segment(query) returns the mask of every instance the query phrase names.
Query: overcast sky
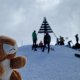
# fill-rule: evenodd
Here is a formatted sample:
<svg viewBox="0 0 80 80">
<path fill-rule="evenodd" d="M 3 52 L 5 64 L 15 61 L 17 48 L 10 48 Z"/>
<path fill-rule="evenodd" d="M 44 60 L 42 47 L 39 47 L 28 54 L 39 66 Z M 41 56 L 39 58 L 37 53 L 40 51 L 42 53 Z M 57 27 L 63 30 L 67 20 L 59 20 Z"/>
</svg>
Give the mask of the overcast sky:
<svg viewBox="0 0 80 80">
<path fill-rule="evenodd" d="M 70 39 L 74 41 L 75 41 L 75 39 L 74 35 L 78 33 L 80 38 L 80 0 L 0 0 L 0 35 L 6 35 L 11 37 L 15 39 L 19 45 L 26 44 L 24 45 L 28 44 L 32 44 L 32 33 L 34 29 L 35 31 L 36 29 L 37 33 L 42 23 L 43 19 L 43 17 L 46 17 L 48 22 L 50 25 L 55 34 L 59 37 L 60 35 L 64 37 L 69 37 L 68 41 L 69 39 L 70 41 Z M 54 42 L 55 38 L 53 34 L 52 37 L 52 42 Z M 40 34 L 38 34 L 39 39 L 40 38 Z"/>
</svg>

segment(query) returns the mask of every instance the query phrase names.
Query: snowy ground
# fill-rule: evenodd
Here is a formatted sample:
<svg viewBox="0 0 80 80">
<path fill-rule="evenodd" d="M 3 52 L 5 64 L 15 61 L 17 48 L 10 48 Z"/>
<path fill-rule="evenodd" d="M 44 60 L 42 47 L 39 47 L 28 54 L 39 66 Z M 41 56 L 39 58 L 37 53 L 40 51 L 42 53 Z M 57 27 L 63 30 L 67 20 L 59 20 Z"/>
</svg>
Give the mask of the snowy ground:
<svg viewBox="0 0 80 80">
<path fill-rule="evenodd" d="M 52 46 L 55 50 L 56 51 L 51 51 L 48 55 L 47 51 L 43 52 L 39 49 L 36 51 L 32 51 L 31 48 L 30 44 L 29 46 L 27 46 L 29 45 L 21 47 L 20 47 L 18 52 L 17 55 L 22 55 L 27 57 L 27 63 L 25 67 L 19 70 L 22 76 L 23 80 L 80 80 L 80 59 L 75 57 L 74 55 L 75 53 L 79 53 L 79 52 L 74 50 L 67 47 L 61 46 Z"/>
</svg>

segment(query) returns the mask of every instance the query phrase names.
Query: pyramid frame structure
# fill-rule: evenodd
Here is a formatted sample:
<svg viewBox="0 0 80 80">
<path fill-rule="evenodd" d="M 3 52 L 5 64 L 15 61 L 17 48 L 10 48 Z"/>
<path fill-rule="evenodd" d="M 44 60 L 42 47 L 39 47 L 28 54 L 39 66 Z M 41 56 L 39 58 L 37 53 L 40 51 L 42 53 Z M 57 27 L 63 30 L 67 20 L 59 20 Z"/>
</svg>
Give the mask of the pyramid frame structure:
<svg viewBox="0 0 80 80">
<path fill-rule="evenodd" d="M 52 29 L 51 28 L 46 19 L 46 17 L 44 17 L 44 19 L 38 32 L 39 33 L 44 33 L 48 32 L 49 33 L 53 33 Z"/>
</svg>

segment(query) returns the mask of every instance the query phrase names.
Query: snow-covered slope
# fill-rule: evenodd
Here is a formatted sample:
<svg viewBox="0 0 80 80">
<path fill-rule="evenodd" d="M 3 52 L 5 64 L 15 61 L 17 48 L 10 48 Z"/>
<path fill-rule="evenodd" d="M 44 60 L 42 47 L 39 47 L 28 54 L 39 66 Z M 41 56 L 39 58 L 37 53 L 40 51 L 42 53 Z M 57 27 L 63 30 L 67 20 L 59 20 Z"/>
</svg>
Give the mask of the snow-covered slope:
<svg viewBox="0 0 80 80">
<path fill-rule="evenodd" d="M 48 51 L 43 52 L 39 49 L 36 51 L 32 51 L 31 46 L 29 45 L 21 47 L 20 47 L 18 51 L 17 55 L 22 55 L 27 57 L 27 63 L 25 67 L 19 70 L 23 78 L 23 80 L 80 80 L 80 59 L 75 57 L 74 55 L 75 53 L 79 53 L 79 52 L 64 46 L 52 46 L 54 49 L 54 51 L 50 51 L 49 55 L 47 52 Z"/>
</svg>

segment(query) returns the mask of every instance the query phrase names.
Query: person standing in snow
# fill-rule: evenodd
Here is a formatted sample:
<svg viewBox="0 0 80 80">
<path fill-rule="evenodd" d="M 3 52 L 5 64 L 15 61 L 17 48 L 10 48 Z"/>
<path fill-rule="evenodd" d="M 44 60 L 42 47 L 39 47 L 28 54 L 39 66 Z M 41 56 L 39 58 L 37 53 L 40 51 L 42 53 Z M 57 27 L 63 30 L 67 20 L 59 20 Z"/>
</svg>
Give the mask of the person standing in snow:
<svg viewBox="0 0 80 80">
<path fill-rule="evenodd" d="M 37 37 L 36 31 L 34 30 L 32 34 L 33 45 L 32 46 L 32 51 L 34 48 L 34 51 L 38 50 L 36 49 Z"/>
<path fill-rule="evenodd" d="M 59 38 L 56 38 L 56 45 L 59 45 L 60 43 Z"/>
<path fill-rule="evenodd" d="M 65 42 L 64 38 L 65 37 L 60 36 L 60 45 L 64 45 L 64 40 Z"/>
<path fill-rule="evenodd" d="M 71 49 L 71 44 L 72 40 L 68 41 L 68 45 Z"/>
<path fill-rule="evenodd" d="M 77 45 L 79 43 L 79 39 L 78 34 L 75 35 L 76 41 Z"/>
<path fill-rule="evenodd" d="M 42 51 L 44 52 L 44 51 L 46 47 L 47 45 L 48 47 L 48 54 L 50 50 L 50 47 L 51 37 L 48 33 L 47 31 L 46 34 L 44 36 L 44 46 Z"/>
</svg>

